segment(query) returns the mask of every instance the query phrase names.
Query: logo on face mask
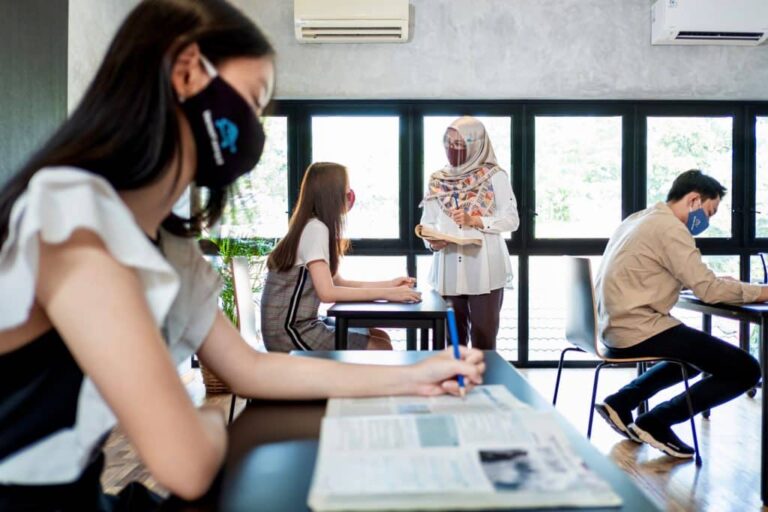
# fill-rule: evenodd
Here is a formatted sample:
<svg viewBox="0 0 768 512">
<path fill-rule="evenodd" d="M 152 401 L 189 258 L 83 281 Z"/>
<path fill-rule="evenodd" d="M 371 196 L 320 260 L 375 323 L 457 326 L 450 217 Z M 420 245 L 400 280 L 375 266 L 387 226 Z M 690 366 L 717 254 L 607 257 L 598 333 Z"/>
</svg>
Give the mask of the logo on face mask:
<svg viewBox="0 0 768 512">
<path fill-rule="evenodd" d="M 214 123 L 219 131 L 220 146 L 222 150 L 229 149 L 231 154 L 237 154 L 237 149 L 236 144 L 239 133 L 238 127 L 233 122 L 226 118 L 220 118 Z"/>
<path fill-rule="evenodd" d="M 696 210 L 690 211 L 688 217 L 687 227 L 690 233 L 695 236 L 701 233 L 709 227 L 709 219 L 703 208 L 700 208 Z"/>
<path fill-rule="evenodd" d="M 253 169 L 262 154 L 265 140 L 264 130 L 252 107 L 245 100 L 227 81 L 223 80 L 210 62 L 201 55 L 201 61 L 211 79 L 208 85 L 193 96 L 182 100 L 181 105 L 189 124 L 196 147 L 197 165 L 195 176 L 196 185 L 212 189 L 222 189 L 235 182 L 239 177 Z"/>
</svg>

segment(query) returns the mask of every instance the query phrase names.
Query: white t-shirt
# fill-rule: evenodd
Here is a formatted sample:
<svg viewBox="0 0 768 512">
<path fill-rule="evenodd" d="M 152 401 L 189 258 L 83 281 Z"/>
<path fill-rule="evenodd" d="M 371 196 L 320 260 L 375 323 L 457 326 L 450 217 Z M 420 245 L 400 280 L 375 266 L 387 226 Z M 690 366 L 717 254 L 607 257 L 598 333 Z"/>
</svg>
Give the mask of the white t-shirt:
<svg viewBox="0 0 768 512">
<path fill-rule="evenodd" d="M 330 236 L 328 227 L 323 222 L 316 218 L 312 218 L 306 224 L 301 234 L 297 250 L 294 266 L 302 266 L 313 261 L 322 260 L 330 264 Z"/>
</svg>

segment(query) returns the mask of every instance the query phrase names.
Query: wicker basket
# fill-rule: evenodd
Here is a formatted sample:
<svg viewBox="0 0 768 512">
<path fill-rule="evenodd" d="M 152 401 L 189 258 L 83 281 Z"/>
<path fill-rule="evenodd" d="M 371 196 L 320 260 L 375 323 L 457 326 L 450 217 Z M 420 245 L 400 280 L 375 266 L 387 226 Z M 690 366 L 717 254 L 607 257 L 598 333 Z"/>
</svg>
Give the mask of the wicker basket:
<svg viewBox="0 0 768 512">
<path fill-rule="evenodd" d="M 206 391 L 206 393 L 211 394 L 231 393 L 230 388 L 213 372 L 202 364 L 200 364 L 201 371 Z"/>
</svg>

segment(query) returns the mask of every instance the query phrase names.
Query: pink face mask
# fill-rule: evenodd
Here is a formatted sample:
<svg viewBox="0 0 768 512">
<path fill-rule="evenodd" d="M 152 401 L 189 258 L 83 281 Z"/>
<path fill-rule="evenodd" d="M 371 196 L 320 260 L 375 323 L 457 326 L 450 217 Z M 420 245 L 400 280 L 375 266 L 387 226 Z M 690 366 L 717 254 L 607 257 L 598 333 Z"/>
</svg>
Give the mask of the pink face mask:
<svg viewBox="0 0 768 512">
<path fill-rule="evenodd" d="M 356 196 L 355 195 L 354 190 L 350 189 L 350 190 L 346 192 L 347 212 L 351 211 L 355 203 Z"/>
<path fill-rule="evenodd" d="M 466 161 L 466 148 L 460 148 L 446 147 L 446 153 L 449 164 L 453 167 L 458 167 Z"/>
<path fill-rule="evenodd" d="M 467 147 L 464 141 L 456 138 L 456 136 L 460 136 L 457 132 L 453 133 L 451 129 L 447 130 L 443 141 L 449 163 L 453 167 L 458 167 L 466 161 L 467 157 Z"/>
</svg>

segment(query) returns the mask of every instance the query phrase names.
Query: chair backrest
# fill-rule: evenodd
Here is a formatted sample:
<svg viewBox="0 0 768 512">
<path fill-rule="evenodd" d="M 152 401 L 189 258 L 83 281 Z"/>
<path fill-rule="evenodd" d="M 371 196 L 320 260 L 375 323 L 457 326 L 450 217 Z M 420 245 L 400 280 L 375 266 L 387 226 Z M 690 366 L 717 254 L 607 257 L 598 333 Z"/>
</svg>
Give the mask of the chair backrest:
<svg viewBox="0 0 768 512">
<path fill-rule="evenodd" d="M 763 272 L 763 278 L 762 283 L 764 284 L 768 284 L 768 253 L 761 252 L 759 253 L 758 253 L 761 261 Z"/>
<path fill-rule="evenodd" d="M 256 329 L 256 313 L 253 300 L 253 296 L 248 257 L 236 256 L 231 259 L 231 265 L 235 304 L 237 315 L 238 328 L 242 337 L 254 348 L 260 351 L 266 351 L 262 341 Z"/>
<path fill-rule="evenodd" d="M 581 257 L 567 257 L 567 267 L 566 297 L 567 301 L 566 328 L 566 338 L 570 343 L 586 352 L 600 357 L 598 343 L 597 320 L 597 312 L 590 259 Z"/>
</svg>

